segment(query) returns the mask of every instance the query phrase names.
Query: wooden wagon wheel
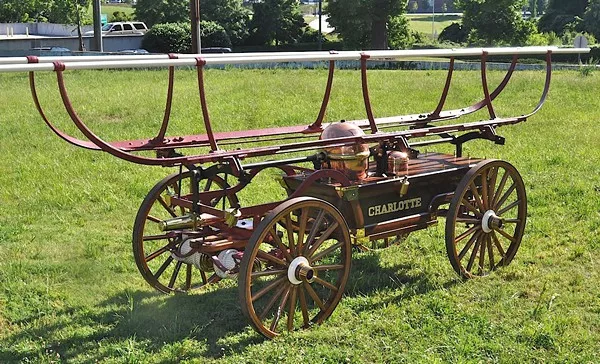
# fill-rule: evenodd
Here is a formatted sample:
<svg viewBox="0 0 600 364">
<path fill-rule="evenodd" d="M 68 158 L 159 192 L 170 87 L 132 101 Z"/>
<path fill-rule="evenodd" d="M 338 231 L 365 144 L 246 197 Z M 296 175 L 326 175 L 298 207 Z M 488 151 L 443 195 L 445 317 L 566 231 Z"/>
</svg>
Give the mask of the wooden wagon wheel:
<svg viewBox="0 0 600 364">
<path fill-rule="evenodd" d="M 338 210 L 327 202 L 312 197 L 300 197 L 286 201 L 267 214 L 255 230 L 244 253 L 239 276 L 239 289 L 242 311 L 255 329 L 270 339 L 284 331 L 292 331 L 322 322 L 330 316 L 340 300 L 349 275 L 352 245 L 346 221 Z M 293 229 L 291 221 L 293 214 L 299 216 L 300 229 Z M 308 230 L 303 227 L 309 224 L 309 220 L 313 220 Z"/>
<path fill-rule="evenodd" d="M 188 214 L 189 210 L 185 208 L 174 206 L 169 202 L 171 196 L 191 194 L 191 172 L 187 171 L 181 174 L 177 173 L 168 176 L 156 184 L 146 196 L 139 209 L 135 220 L 133 232 L 133 251 L 137 267 L 145 280 L 154 288 L 164 293 L 169 293 L 174 291 L 185 292 L 218 281 L 219 277 L 213 274 L 207 277 L 207 273 L 177 257 L 192 250 L 186 240 L 185 231 L 166 233 L 160 230 L 160 225 L 164 220 Z M 200 180 L 199 185 L 199 191 L 223 190 L 229 186 L 219 175 Z M 235 194 L 218 198 L 208 202 L 211 206 L 221 207 L 225 201 L 225 208 L 239 205 Z"/>
<path fill-rule="evenodd" d="M 502 266 L 508 265 L 514 257 L 522 240 L 526 221 L 527 207 L 526 193 L 523 181 L 515 167 L 505 161 L 495 160 L 485 160 L 472 167 L 459 184 L 450 205 L 446 222 L 446 249 L 451 263 L 455 271 L 465 278 L 484 275 Z"/>
</svg>

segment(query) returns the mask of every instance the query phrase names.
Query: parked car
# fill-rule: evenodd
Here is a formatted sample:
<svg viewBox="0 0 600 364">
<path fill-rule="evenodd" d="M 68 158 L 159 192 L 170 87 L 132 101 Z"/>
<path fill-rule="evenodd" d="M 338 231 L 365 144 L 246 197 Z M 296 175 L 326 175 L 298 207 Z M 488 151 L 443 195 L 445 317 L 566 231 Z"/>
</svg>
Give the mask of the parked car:
<svg viewBox="0 0 600 364">
<path fill-rule="evenodd" d="M 120 35 L 141 34 L 145 34 L 148 29 L 144 22 L 114 22 L 105 24 L 102 28 L 102 35 Z M 83 33 L 85 35 L 94 35 L 94 30 Z"/>
</svg>

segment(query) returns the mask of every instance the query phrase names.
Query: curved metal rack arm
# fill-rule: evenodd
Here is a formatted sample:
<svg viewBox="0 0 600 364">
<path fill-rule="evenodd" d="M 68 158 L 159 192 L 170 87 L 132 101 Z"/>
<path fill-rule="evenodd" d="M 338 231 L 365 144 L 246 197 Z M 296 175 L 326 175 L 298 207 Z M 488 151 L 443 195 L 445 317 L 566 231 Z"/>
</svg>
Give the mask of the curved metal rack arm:
<svg viewBox="0 0 600 364">
<path fill-rule="evenodd" d="M 201 58 L 196 58 L 196 63 L 199 92 L 201 107 L 203 116 L 204 124 L 211 148 L 212 151 L 216 151 L 219 149 L 211 126 L 210 117 L 206 100 L 206 96 L 204 80 L 203 71 L 206 64 L 205 60 Z"/>
<path fill-rule="evenodd" d="M 367 76 L 367 61 L 370 57 L 368 54 L 362 53 L 360 58 L 361 70 L 361 74 L 362 88 L 363 98 L 369 124 L 372 134 L 378 133 L 378 128 L 373 113 L 370 100 L 368 87 Z"/>
<path fill-rule="evenodd" d="M 450 59 L 448 72 L 444 89 L 441 96 L 437 106 L 435 110 L 431 113 L 429 117 L 433 119 L 437 119 L 440 118 L 440 113 L 443 109 L 449 92 L 453 75 L 455 61 L 455 57 L 451 57 Z"/>
<path fill-rule="evenodd" d="M 328 70 L 328 77 L 325 91 L 323 99 L 319 113 L 315 122 L 308 127 L 309 130 L 318 130 L 322 129 L 322 123 L 324 119 L 330 98 L 333 81 L 334 72 L 335 66 L 335 61 L 330 59 Z"/>
<path fill-rule="evenodd" d="M 169 66 L 168 70 L 169 70 L 168 84 L 167 93 L 167 97 L 166 101 L 165 110 L 161 127 L 158 134 L 155 139 L 159 143 L 163 141 L 169 124 L 172 107 L 173 94 L 174 86 L 174 75 L 175 69 L 173 66 Z M 178 58 L 176 54 L 168 54 L 169 59 L 176 59 Z"/>
<path fill-rule="evenodd" d="M 33 71 L 29 71 L 28 74 L 29 80 L 29 84 L 33 100 L 37 110 L 40 115 L 47 126 L 58 136 L 62 139 L 73 145 L 87 149 L 92 150 L 100 150 L 100 148 L 91 142 L 79 139 L 72 136 L 58 129 L 55 125 L 51 123 L 42 107 L 37 93 L 37 89 L 35 79 L 35 75 Z M 39 63 L 38 57 L 34 56 L 27 56 L 27 63 Z"/>
<path fill-rule="evenodd" d="M 55 61 L 54 66 L 57 76 L 57 80 L 61 97 L 66 110 L 72 120 L 79 130 L 94 144 L 102 150 L 124 160 L 136 163 L 148 165 L 172 165 L 180 163 L 183 164 L 188 161 L 188 157 L 160 158 L 150 158 L 133 155 L 122 148 L 116 148 L 109 143 L 103 140 L 93 133 L 85 124 L 78 115 L 74 109 L 71 101 L 68 95 L 64 81 L 63 72 L 65 68 L 63 63 Z"/>
<path fill-rule="evenodd" d="M 490 95 L 487 77 L 487 62 L 488 52 L 484 51 L 482 55 L 481 62 L 481 74 L 482 86 L 484 94 L 484 101 L 489 113 L 491 119 L 496 119 L 496 114 L 492 104 L 492 100 Z"/>
<path fill-rule="evenodd" d="M 545 83 L 541 98 L 537 105 L 531 113 L 524 116 L 529 117 L 533 115 L 539 111 L 542 107 L 547 99 L 550 87 L 552 75 L 552 50 L 548 50 L 546 57 L 546 76 Z"/>
</svg>

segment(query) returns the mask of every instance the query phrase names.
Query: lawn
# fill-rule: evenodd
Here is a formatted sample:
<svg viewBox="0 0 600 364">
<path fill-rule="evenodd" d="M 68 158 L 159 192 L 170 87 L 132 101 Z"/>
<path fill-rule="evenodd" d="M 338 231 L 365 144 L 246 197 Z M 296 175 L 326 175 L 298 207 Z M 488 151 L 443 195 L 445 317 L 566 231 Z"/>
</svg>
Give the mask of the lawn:
<svg viewBox="0 0 600 364">
<path fill-rule="evenodd" d="M 134 16 L 134 9 L 131 5 L 125 4 L 120 4 L 122 5 L 116 4 L 102 4 L 101 7 L 101 12 L 102 14 L 106 14 L 108 17 L 109 21 L 111 21 L 113 16 L 113 13 L 119 11 L 129 15 Z M 90 18 L 92 15 L 92 7 L 89 8 L 89 12 Z"/>
<path fill-rule="evenodd" d="M 436 35 L 436 39 L 440 32 L 445 28 L 454 22 L 461 23 L 461 15 L 449 15 L 435 14 L 435 17 L 431 14 L 408 14 L 406 15 L 409 20 L 409 24 L 412 30 L 424 33 L 430 37 L 431 37 L 433 31 Z"/>
<path fill-rule="evenodd" d="M 462 281 L 452 270 L 444 249 L 444 220 L 428 230 L 411 234 L 401 245 L 378 251 L 353 254 L 351 276 L 340 304 L 325 324 L 268 341 L 253 331 L 240 312 L 236 281 L 227 281 L 187 295 L 162 295 L 152 290 L 139 275 L 131 254 L 131 231 L 136 211 L 150 187 L 173 170 L 133 165 L 102 153 L 77 149 L 59 139 L 43 124 L 32 103 L 25 74 L 0 74 L 3 99 L 0 110 L 0 362 L 105 362 L 118 363 L 157 362 L 329 362 L 594 362 L 600 352 L 600 139 L 597 122 L 600 118 L 600 72 L 586 77 L 575 71 L 555 72 L 548 104 L 527 122 L 497 130 L 508 141 L 504 147 L 481 141 L 466 144 L 465 155 L 509 160 L 521 172 L 528 192 L 528 221 L 522 245 L 511 265 L 484 278 Z M 277 125 L 306 125 L 314 120 L 327 76 L 326 70 L 226 70 L 210 70 L 206 73 L 209 107 L 217 130 L 239 130 Z M 75 107 L 97 132 L 110 140 L 155 136 L 162 116 L 166 86 L 166 71 L 80 71 L 65 74 Z M 446 74 L 436 71 L 373 71 L 370 75 L 374 113 L 381 116 L 434 110 Z M 195 72 L 178 71 L 171 135 L 185 135 L 201 129 Z M 536 104 L 543 84 L 543 72 L 518 72 L 497 105 L 500 115 L 524 114 Z M 328 120 L 363 118 L 359 71 L 337 71 Z M 457 72 L 448 103 L 453 109 L 481 98 L 479 72 Z M 38 81 L 42 104 L 48 108 L 48 116 L 67 130 L 73 131 L 61 106 L 53 74 L 40 74 Z M 278 183 L 266 177 L 239 197 L 245 206 L 272 198 Z M 498 83 L 504 74 L 491 71 L 492 83 Z M 487 117 L 482 113 L 465 121 Z"/>
</svg>

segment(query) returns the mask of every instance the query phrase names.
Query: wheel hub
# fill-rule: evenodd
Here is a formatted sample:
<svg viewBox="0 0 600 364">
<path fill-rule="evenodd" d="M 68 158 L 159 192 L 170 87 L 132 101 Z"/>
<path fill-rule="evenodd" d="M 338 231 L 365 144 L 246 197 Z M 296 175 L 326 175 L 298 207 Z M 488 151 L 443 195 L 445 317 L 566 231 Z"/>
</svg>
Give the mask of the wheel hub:
<svg viewBox="0 0 600 364">
<path fill-rule="evenodd" d="M 482 222 L 482 229 L 485 233 L 489 233 L 493 231 L 493 229 L 501 228 L 503 224 L 502 219 L 496 215 L 494 211 L 493 210 L 489 210 L 483 215 Z"/>
<path fill-rule="evenodd" d="M 293 260 L 290 264 L 288 268 L 288 279 L 292 284 L 297 285 L 301 284 L 303 282 L 312 283 L 314 280 L 316 275 L 314 269 L 310 265 L 307 258 L 300 256 Z"/>
</svg>

